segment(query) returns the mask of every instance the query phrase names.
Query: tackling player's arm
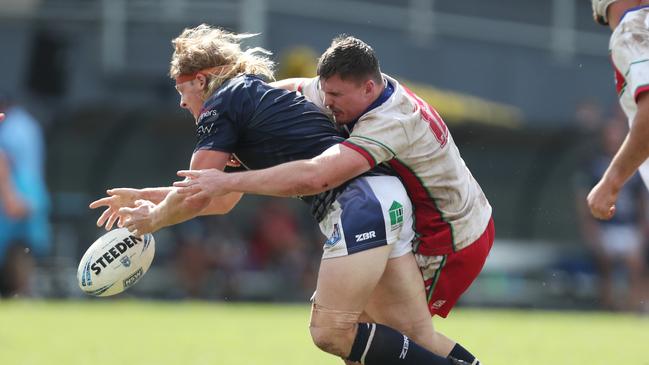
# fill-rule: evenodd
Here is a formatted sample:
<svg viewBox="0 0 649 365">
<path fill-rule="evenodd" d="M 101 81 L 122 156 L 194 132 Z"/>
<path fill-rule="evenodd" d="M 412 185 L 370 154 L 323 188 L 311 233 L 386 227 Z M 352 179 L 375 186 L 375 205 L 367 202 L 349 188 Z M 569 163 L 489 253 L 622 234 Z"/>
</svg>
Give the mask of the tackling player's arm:
<svg viewBox="0 0 649 365">
<path fill-rule="evenodd" d="M 268 85 L 270 85 L 276 88 L 279 88 L 291 91 L 299 91 L 300 85 L 307 80 L 309 79 L 305 78 L 288 78 L 290 79 L 285 79 L 272 82 Z"/>
<path fill-rule="evenodd" d="M 286 197 L 300 195 L 311 195 L 332 189 L 353 178 L 369 170 L 371 166 L 367 159 L 354 150 L 340 143 L 329 148 L 320 155 L 309 160 L 301 160 L 289 162 L 265 169 L 233 173 L 223 173 L 213 170 L 191 171 L 180 171 L 178 175 L 191 178 L 173 185 L 180 187 L 180 193 L 192 194 L 197 197 L 208 197 L 235 191 L 245 193 Z"/>
<path fill-rule="evenodd" d="M 596 218 L 603 219 L 610 219 L 613 215 L 615 211 L 614 206 L 618 193 L 622 187 L 638 169 L 642 163 L 649 158 L 649 114 L 649 92 L 645 92 L 639 95 L 637 102 L 638 110 L 630 130 L 622 145 L 616 154 L 599 183 L 593 188 L 588 197 L 588 202 L 592 213 Z"/>
</svg>

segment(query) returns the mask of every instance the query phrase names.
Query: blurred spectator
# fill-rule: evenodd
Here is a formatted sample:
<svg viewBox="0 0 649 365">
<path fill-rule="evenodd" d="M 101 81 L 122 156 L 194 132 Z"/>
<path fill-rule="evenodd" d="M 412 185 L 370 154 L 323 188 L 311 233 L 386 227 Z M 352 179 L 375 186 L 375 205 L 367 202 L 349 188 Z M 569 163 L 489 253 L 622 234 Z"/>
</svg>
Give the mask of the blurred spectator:
<svg viewBox="0 0 649 365">
<path fill-rule="evenodd" d="M 317 265 L 313 265 L 309 257 L 309 245 L 320 248 L 308 238 L 304 236 L 300 229 L 298 219 L 295 214 L 284 202 L 273 199 L 266 202 L 260 208 L 254 220 L 253 229 L 249 244 L 249 268 L 253 270 L 267 271 L 279 276 L 285 293 L 288 297 L 282 299 L 289 299 L 293 295 L 309 295 L 315 287 L 315 274 L 318 270 Z"/>
<path fill-rule="evenodd" d="M 0 292 L 1 296 L 30 295 L 30 280 L 33 266 L 30 254 L 40 258 L 48 253 L 50 244 L 48 214 L 49 210 L 49 198 L 44 179 L 44 143 L 40 125 L 28 112 L 13 103 L 7 95 L 0 95 L 0 113 L 5 113 L 5 119 L 0 125 Z"/>
<path fill-rule="evenodd" d="M 648 232 L 646 191 L 639 175 L 635 174 L 619 193 L 616 215 L 609 221 L 596 220 L 589 213 L 585 198 L 591 188 L 598 182 L 626 135 L 626 123 L 623 117 L 617 115 L 600 131 L 600 147 L 598 152 L 582 165 L 584 169 L 578 176 L 577 210 L 579 214 L 580 227 L 583 239 L 594 256 L 599 274 L 599 289 L 600 303 L 603 308 L 615 310 L 641 310 L 646 303 L 644 281 L 647 265 L 644 259 Z M 626 270 L 628 287 L 627 295 L 617 295 L 615 283 L 615 273 L 616 263 L 622 263 Z"/>
</svg>

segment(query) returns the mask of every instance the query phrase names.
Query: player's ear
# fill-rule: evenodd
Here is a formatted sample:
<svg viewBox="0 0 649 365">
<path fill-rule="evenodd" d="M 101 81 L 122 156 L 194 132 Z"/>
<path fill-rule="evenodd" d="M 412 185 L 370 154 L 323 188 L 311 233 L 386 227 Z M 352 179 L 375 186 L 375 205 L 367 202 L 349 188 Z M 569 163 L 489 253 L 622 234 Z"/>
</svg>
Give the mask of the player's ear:
<svg viewBox="0 0 649 365">
<path fill-rule="evenodd" d="M 205 89 L 206 86 L 208 81 L 206 76 L 204 74 L 200 73 L 199 72 L 196 76 L 196 82 L 198 82 L 198 87 L 199 85 L 200 89 Z"/>
<path fill-rule="evenodd" d="M 375 86 L 376 88 L 376 84 L 373 79 L 369 79 L 364 82 L 364 86 L 363 89 L 365 94 L 367 95 L 371 95 L 373 93 Z"/>
</svg>

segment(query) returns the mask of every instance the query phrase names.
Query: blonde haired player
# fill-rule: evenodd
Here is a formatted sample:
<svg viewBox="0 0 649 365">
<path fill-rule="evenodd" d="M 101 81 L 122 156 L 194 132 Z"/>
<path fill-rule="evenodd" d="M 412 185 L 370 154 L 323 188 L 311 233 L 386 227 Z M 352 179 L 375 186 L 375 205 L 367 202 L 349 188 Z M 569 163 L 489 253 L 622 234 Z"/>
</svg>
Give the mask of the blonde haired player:
<svg viewBox="0 0 649 365">
<path fill-rule="evenodd" d="M 594 18 L 598 23 L 609 26 L 613 32 L 610 39 L 609 48 L 615 73 L 616 87 L 620 103 L 629 121 L 630 130 L 601 179 L 588 195 L 587 201 L 593 216 L 599 219 L 611 219 L 615 213 L 615 203 L 622 187 L 638 170 L 645 184 L 649 187 L 649 114 L 649 45 L 649 0 L 592 0 L 592 5 Z"/>
<path fill-rule="evenodd" d="M 328 240 L 325 244 L 311 315 L 310 332 L 315 344 L 323 350 L 337 356 L 370 365 L 443 365 L 464 364 L 463 361 L 438 356 L 418 345 L 416 340 L 433 337 L 433 329 L 428 316 L 423 284 L 413 255 L 411 243 L 414 236 L 411 205 L 404 187 L 396 177 L 376 174 L 353 179 L 336 189 L 304 195 Z M 258 50 L 241 51 L 239 44 L 240 36 L 207 26 L 185 30 L 174 42 L 175 51 L 171 63 L 171 75 L 181 96 L 181 107 L 190 110 L 196 119 L 198 140 L 191 162 L 191 168 L 223 170 L 233 154 L 245 168 L 262 169 L 289 161 L 311 158 L 336 146 L 343 140 L 325 114 L 297 93 L 271 87 L 258 74 L 270 77 L 272 63 Z M 188 199 L 174 190 L 157 189 L 157 197 L 145 188 L 141 196 L 155 196 L 159 203 L 137 200 L 140 191 L 122 189 L 110 191 L 111 196 L 92 203 L 91 207 L 108 206 L 97 223 L 110 226 L 117 220 L 135 234 L 144 234 L 198 215 L 227 212 L 238 200 L 241 194 L 232 193 L 223 197 L 208 197 Z M 361 312 L 372 312 L 375 306 L 398 306 L 404 315 L 379 324 L 361 319 Z M 375 301 L 375 292 L 388 301 Z M 388 327 L 387 323 L 394 323 L 401 331 Z M 416 339 L 408 337 L 412 332 Z"/>
<path fill-rule="evenodd" d="M 318 61 L 318 77 L 311 79 L 291 79 L 278 82 L 280 86 L 300 91 L 351 133 L 344 142 L 309 160 L 295 161 L 264 170 L 222 175 L 218 170 L 178 172 L 192 180 L 176 183 L 186 192 L 205 197 L 235 191 L 284 196 L 319 192 L 339 185 L 378 165 L 387 164 L 401 177 L 413 204 L 415 215 L 415 229 L 418 235 L 415 251 L 418 264 L 424 276 L 430 314 L 446 317 L 458 299 L 480 273 L 494 240 L 494 227 L 491 217 L 492 209 L 479 185 L 466 166 L 444 122 L 435 110 L 396 80 L 380 72 L 378 60 L 370 46 L 355 37 L 342 36 L 335 39 Z M 457 358 L 478 365 L 478 360 L 459 344 L 436 332 L 430 337 L 422 337 L 425 345 L 439 355 Z M 370 314 L 374 319 L 409 317 L 399 306 L 380 307 Z M 420 321 L 422 326 L 431 319 L 427 316 Z"/>
</svg>

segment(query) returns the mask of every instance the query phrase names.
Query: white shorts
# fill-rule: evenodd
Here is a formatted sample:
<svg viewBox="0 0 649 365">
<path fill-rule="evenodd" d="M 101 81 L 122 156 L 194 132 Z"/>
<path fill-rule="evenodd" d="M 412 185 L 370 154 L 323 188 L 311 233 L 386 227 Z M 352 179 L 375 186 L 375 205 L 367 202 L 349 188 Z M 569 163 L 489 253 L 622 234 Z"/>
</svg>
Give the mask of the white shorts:
<svg viewBox="0 0 649 365">
<path fill-rule="evenodd" d="M 415 235 L 413 228 L 413 209 L 409 198 L 401 182 L 398 178 L 390 176 L 370 176 L 354 179 L 337 198 L 320 224 L 321 231 L 327 238 L 323 248 L 323 259 L 338 257 L 347 255 L 385 245 L 393 245 L 390 258 L 400 257 L 412 251 L 412 241 Z"/>
</svg>

